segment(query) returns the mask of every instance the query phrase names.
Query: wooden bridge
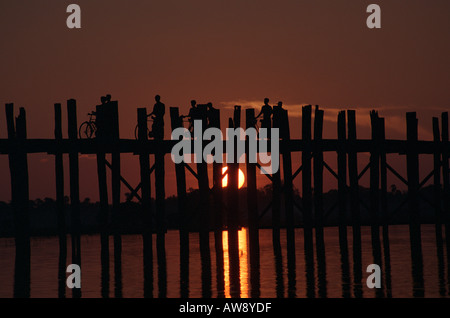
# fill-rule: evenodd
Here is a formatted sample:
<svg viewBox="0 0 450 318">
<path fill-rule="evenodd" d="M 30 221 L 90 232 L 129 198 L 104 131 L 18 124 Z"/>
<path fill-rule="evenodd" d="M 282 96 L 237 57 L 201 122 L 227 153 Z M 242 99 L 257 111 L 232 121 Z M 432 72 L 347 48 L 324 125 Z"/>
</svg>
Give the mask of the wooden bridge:
<svg viewBox="0 0 450 318">
<path fill-rule="evenodd" d="M 338 198 L 332 209 L 337 211 L 339 223 L 339 242 L 345 270 L 349 271 L 347 226 L 351 226 L 354 279 L 355 285 L 361 284 L 362 275 L 361 252 L 361 205 L 370 211 L 374 263 L 389 267 L 389 219 L 387 196 L 387 174 L 391 173 L 407 186 L 408 197 L 397 209 L 408 206 L 413 276 L 418 279 L 416 291 L 420 294 L 423 283 L 422 250 L 419 211 L 420 189 L 432 178 L 434 187 L 434 199 L 426 201 L 435 212 L 437 249 L 447 248 L 448 264 L 450 259 L 450 206 L 449 161 L 450 148 L 447 112 L 442 113 L 440 118 L 433 118 L 433 141 L 418 141 L 418 121 L 414 112 L 406 113 L 406 140 L 389 140 L 385 138 L 385 123 L 375 110 L 371 112 L 371 139 L 358 139 L 356 132 L 356 115 L 354 110 L 340 111 L 337 118 L 337 139 L 322 139 L 324 111 L 317 107 L 303 106 L 301 120 L 302 139 L 291 138 L 287 110 L 279 109 L 273 113 L 273 128 L 280 128 L 280 156 L 283 170 L 267 176 L 272 184 L 272 202 L 266 207 L 258 207 L 256 171 L 262 167 L 257 163 L 228 163 L 228 186 L 225 192 L 222 186 L 222 163 L 212 163 L 212 179 L 208 174 L 208 163 L 196 163 L 196 169 L 185 163 L 174 165 L 176 175 L 180 242 L 180 264 L 189 263 L 189 231 L 186 227 L 186 170 L 197 178 L 200 201 L 198 205 L 199 223 L 199 242 L 202 264 L 202 277 L 211 277 L 211 259 L 208 234 L 214 232 L 216 263 L 223 264 L 222 230 L 228 229 L 229 260 L 232 286 L 239 286 L 239 264 L 238 231 L 243 222 L 239 210 L 238 172 L 240 165 L 245 165 L 247 182 L 247 202 L 250 268 L 259 268 L 259 222 L 262 214 L 271 211 L 274 251 L 281 250 L 280 229 L 285 226 L 288 255 L 288 271 L 295 271 L 295 249 L 294 228 L 302 226 L 304 231 L 305 266 L 312 266 L 315 245 L 319 273 L 325 270 L 324 218 L 332 211 L 325 211 L 323 200 L 323 184 L 324 170 L 328 171 L 338 184 Z M 121 236 L 119 216 L 121 183 L 140 201 L 142 208 L 144 259 L 144 286 L 153 285 L 153 236 L 155 232 L 158 262 L 165 262 L 165 168 L 165 157 L 178 140 L 148 139 L 147 112 L 145 108 L 137 109 L 138 139 L 119 139 L 118 101 L 110 101 L 96 107 L 96 133 L 93 139 L 79 139 L 76 100 L 67 100 L 68 126 L 68 139 L 62 137 L 61 104 L 54 104 L 55 124 L 55 139 L 33 139 L 27 137 L 25 108 L 20 108 L 19 114 L 15 119 L 13 104 L 6 104 L 6 113 L 8 138 L 0 139 L 0 154 L 9 155 L 17 255 L 16 264 L 16 296 L 28 296 L 30 274 L 29 262 L 30 252 L 28 208 L 29 195 L 27 155 L 31 153 L 47 153 L 54 156 L 61 264 L 66 264 L 66 233 L 71 232 L 72 263 L 81 264 L 80 237 L 79 154 L 95 154 L 97 159 L 97 175 L 101 214 L 101 247 L 102 275 L 109 275 L 109 239 L 112 234 L 114 242 L 115 278 L 120 281 Z M 129 152 L 139 157 L 140 183 L 134 188 L 121 176 L 120 155 Z M 71 227 L 65 225 L 63 155 L 69 155 L 70 203 Z M 407 176 L 402 176 L 386 161 L 386 155 L 392 153 L 406 156 Z M 217 109 L 210 112 L 199 106 L 203 127 L 220 127 L 220 113 Z M 419 158 L 421 154 L 432 154 L 434 164 L 430 172 L 423 180 L 419 180 Z M 359 180 L 366 173 L 370 173 L 370 199 L 368 203 L 362 201 L 359 195 Z M 170 107 L 171 130 L 182 126 L 178 108 Z M 241 107 L 235 107 L 233 118 L 229 118 L 229 128 L 241 127 Z M 323 159 L 326 152 L 337 153 L 337 171 L 333 170 Z M 255 109 L 245 109 L 245 128 L 253 127 L 255 120 Z M 301 202 L 295 201 L 293 195 L 293 181 L 301 176 Z M 106 169 L 112 170 L 112 206 L 108 201 Z M 369 163 L 362 170 L 358 170 L 358 155 L 362 153 L 370 153 Z M 182 283 L 188 280 L 189 268 L 181 264 L 180 279 Z M 151 200 L 152 187 L 149 176 L 155 174 L 155 201 Z M 65 271 L 60 271 L 60 288 L 64 291 Z M 291 155 L 296 152 L 301 152 L 301 162 L 294 162 Z M 300 224 L 294 222 L 294 213 L 299 213 L 302 220 Z M 107 282 L 101 292 L 106 295 L 109 288 Z M 81 296 L 81 291 L 74 289 L 74 296 Z M 308 276 L 308 283 L 313 284 L 314 276 Z M 154 165 L 150 167 L 150 156 L 154 156 Z M 111 154 L 111 162 L 106 161 L 106 154 Z M 281 211 L 281 200 L 284 199 L 284 211 Z M 116 289 L 116 296 L 121 296 L 120 289 Z M 257 290 L 250 296 L 259 297 Z M 389 278 L 386 274 L 385 283 L 389 285 Z M 205 298 L 210 295 L 205 287 Z M 280 221 L 284 212 L 285 223 Z M 347 209 L 352 217 L 347 219 Z M 239 292 L 231 290 L 232 296 Z"/>
</svg>

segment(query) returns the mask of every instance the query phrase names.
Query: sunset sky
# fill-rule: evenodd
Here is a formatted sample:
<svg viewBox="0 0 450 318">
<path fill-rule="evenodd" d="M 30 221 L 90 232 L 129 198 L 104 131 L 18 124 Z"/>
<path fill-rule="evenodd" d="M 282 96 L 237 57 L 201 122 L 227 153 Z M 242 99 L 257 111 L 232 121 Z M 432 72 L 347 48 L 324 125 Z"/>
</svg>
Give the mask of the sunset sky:
<svg viewBox="0 0 450 318">
<path fill-rule="evenodd" d="M 65 102 L 72 97 L 78 101 L 78 123 L 87 119 L 87 115 L 100 101 L 100 96 L 108 94 L 119 101 L 120 129 L 121 138 L 133 138 L 138 106 L 152 108 L 155 94 L 159 94 L 166 107 L 166 137 L 170 136 L 168 107 L 179 106 L 181 113 L 187 114 L 190 100 L 195 99 L 200 103 L 212 102 L 221 112 L 223 127 L 235 103 L 246 107 L 260 107 L 267 96 L 272 105 L 281 100 L 289 111 L 292 138 L 301 138 L 301 104 L 319 105 L 326 112 L 324 138 L 335 138 L 337 111 L 350 108 L 357 110 L 358 136 L 365 139 L 370 137 L 369 111 L 376 108 L 386 120 L 386 138 L 404 139 L 406 135 L 405 112 L 416 111 L 419 119 L 419 138 L 431 140 L 431 119 L 450 109 L 450 0 L 370 1 L 336 0 L 302 1 L 232 0 L 154 1 L 132 0 L 59 1 L 55 0 L 27 1 L 0 1 L 0 138 L 6 138 L 5 103 L 14 102 L 16 114 L 22 105 L 27 110 L 28 138 L 52 138 L 54 126 L 53 103 L 63 103 L 63 133 L 67 136 Z M 29 155 L 30 198 L 55 197 L 53 157 L 45 154 Z M 95 157 L 80 156 L 80 199 L 88 197 L 98 201 Z M 0 157 L 0 201 L 9 201 L 11 196 L 7 155 Z M 123 155 L 122 174 L 132 185 L 137 185 L 139 176 L 138 159 L 130 155 Z M 66 6 L 76 2 L 81 8 L 81 29 L 67 29 L 66 24 Z M 368 29 L 366 7 L 375 2 L 381 7 L 381 29 Z M 166 161 L 166 195 L 175 195 L 175 177 L 173 163 Z M 404 157 L 396 156 L 392 160 L 400 160 L 396 166 L 404 166 Z M 294 170 L 299 166 L 298 156 L 294 156 Z M 360 156 L 363 166 L 368 157 Z M 65 179 L 68 194 L 68 172 Z M 329 165 L 335 166 L 333 156 Z M 301 187 L 298 179 L 295 187 Z M 332 182 L 326 188 L 334 187 Z"/>
</svg>

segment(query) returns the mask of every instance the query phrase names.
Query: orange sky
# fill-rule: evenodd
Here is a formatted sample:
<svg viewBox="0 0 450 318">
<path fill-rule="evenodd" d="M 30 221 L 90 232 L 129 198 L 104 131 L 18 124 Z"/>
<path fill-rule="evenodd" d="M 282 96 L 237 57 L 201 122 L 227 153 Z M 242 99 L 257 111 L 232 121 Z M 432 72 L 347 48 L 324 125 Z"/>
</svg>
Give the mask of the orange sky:
<svg viewBox="0 0 450 318">
<path fill-rule="evenodd" d="M 450 53 L 450 4 L 448 0 L 370 1 L 336 0 L 304 1 L 229 0 L 225 1 L 132 1 L 116 0 L 76 1 L 81 7 L 82 30 L 71 30 L 66 27 L 66 6 L 74 1 L 43 0 L 39 1 L 0 2 L 0 105 L 10 102 L 26 107 L 29 138 L 51 138 L 53 133 L 53 104 L 75 98 L 78 102 L 78 115 L 80 124 L 99 101 L 99 97 L 108 93 L 119 102 L 121 138 L 132 138 L 137 115 L 136 108 L 153 106 L 153 95 L 160 94 L 166 107 L 179 106 L 182 113 L 187 113 L 189 102 L 193 98 L 200 102 L 213 102 L 215 106 L 222 109 L 222 123 L 230 116 L 230 107 L 239 102 L 244 108 L 261 105 L 264 97 L 269 97 L 272 103 L 282 100 L 291 114 L 292 138 L 300 138 L 300 104 L 319 104 L 325 111 L 325 138 L 335 138 L 337 110 L 351 108 L 357 109 L 358 135 L 367 138 L 371 135 L 368 124 L 369 110 L 375 107 L 386 120 L 388 138 L 405 138 L 405 112 L 418 111 L 420 139 L 430 139 L 431 118 L 450 108 Z M 29 159 L 30 175 L 30 198 L 54 196 L 53 157 L 45 155 L 31 155 Z M 80 157 L 81 185 L 81 200 L 88 196 L 97 199 L 96 164 L 94 158 Z M 8 158 L 0 155 L 0 200 L 10 201 Z M 371 30 L 366 27 L 366 8 L 372 2 L 381 6 L 382 29 Z M 134 186 L 138 181 L 137 158 L 123 156 L 123 174 Z M 173 166 L 169 162 L 166 168 L 168 181 L 167 195 L 175 194 Z M 0 138 L 6 138 L 5 116 L 3 108 L 0 112 Z M 404 158 L 396 156 L 399 166 L 404 166 Z M 366 157 L 361 156 L 361 164 L 365 164 Z M 68 127 L 63 122 L 64 136 Z M 325 186 L 333 187 L 334 181 Z M 294 169 L 300 164 L 297 159 Z"/>
</svg>

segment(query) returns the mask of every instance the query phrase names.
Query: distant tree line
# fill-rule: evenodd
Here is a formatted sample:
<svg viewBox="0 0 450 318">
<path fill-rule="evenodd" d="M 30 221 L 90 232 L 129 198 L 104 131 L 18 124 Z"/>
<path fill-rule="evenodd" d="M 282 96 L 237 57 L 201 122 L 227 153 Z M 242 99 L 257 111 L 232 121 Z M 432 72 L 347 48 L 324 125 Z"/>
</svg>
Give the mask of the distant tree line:
<svg viewBox="0 0 450 318">
<path fill-rule="evenodd" d="M 29 200 L 30 227 L 31 235 L 57 235 L 57 213 L 56 200 L 47 197 L 43 199 Z M 119 222 L 122 233 L 142 233 L 142 209 L 140 203 L 135 201 L 127 201 L 121 203 Z M 402 204 L 407 199 L 407 193 L 399 190 L 395 185 L 391 185 L 387 195 L 388 211 L 391 216 L 389 220 L 389 224 L 401 224 L 408 223 L 408 204 Z M 85 198 L 80 204 L 82 233 L 98 233 L 100 226 L 100 202 L 92 202 L 89 198 Z M 268 210 L 260 219 L 260 228 L 271 228 L 271 209 L 266 209 L 270 203 L 272 195 L 272 185 L 268 184 L 262 188 L 258 189 L 257 196 L 259 213 Z M 197 231 L 198 215 L 199 190 L 190 188 L 187 193 L 185 211 L 188 221 L 187 228 L 193 231 Z M 433 205 L 433 186 L 428 186 L 420 190 L 420 196 L 424 200 L 420 200 L 421 223 L 435 223 L 435 214 Z M 10 203 L 0 201 L 0 237 L 7 237 L 14 236 L 14 230 L 13 211 Z M 325 222 L 326 226 L 334 226 L 338 224 L 337 209 L 337 190 L 331 190 L 323 194 L 324 204 L 324 209 L 326 217 Z M 165 226 L 169 229 L 178 229 L 179 223 L 179 215 L 176 195 L 165 199 Z M 359 192 L 361 203 L 360 208 L 362 224 L 368 225 L 370 221 L 368 209 L 369 205 L 369 189 L 361 187 Z M 247 225 L 246 198 L 246 187 L 239 190 L 239 214 L 242 227 Z M 297 226 L 302 226 L 301 211 L 301 196 L 298 189 L 294 189 L 295 213 L 295 221 Z M 70 234 L 70 199 L 66 196 L 64 201 L 67 230 Z M 210 222 L 213 229 L 215 210 L 211 207 Z M 281 199 L 281 221 L 284 225 L 284 203 Z M 224 211 L 222 222 L 227 222 L 225 217 L 227 206 L 225 200 L 223 206 Z M 348 204 L 347 206 L 347 215 L 348 225 L 351 225 L 351 218 Z M 155 208 L 154 199 L 152 201 L 153 211 Z M 223 198 L 227 198 L 225 189 Z M 126 198 L 131 194 L 125 193 Z"/>
</svg>

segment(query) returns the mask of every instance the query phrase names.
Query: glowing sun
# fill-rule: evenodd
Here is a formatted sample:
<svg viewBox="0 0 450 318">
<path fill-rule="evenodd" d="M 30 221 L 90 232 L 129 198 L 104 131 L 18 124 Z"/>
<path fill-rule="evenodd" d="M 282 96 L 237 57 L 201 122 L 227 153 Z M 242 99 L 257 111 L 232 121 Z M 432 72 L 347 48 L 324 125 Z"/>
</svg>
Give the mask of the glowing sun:
<svg viewBox="0 0 450 318">
<path fill-rule="evenodd" d="M 238 187 L 239 189 L 243 186 L 245 181 L 245 177 L 243 172 L 240 168 L 239 171 L 239 182 Z M 222 182 L 222 186 L 223 188 L 227 187 L 228 183 L 228 174 L 227 174 L 223 177 Z M 228 167 L 227 166 L 222 168 L 222 176 L 227 171 Z"/>
</svg>

